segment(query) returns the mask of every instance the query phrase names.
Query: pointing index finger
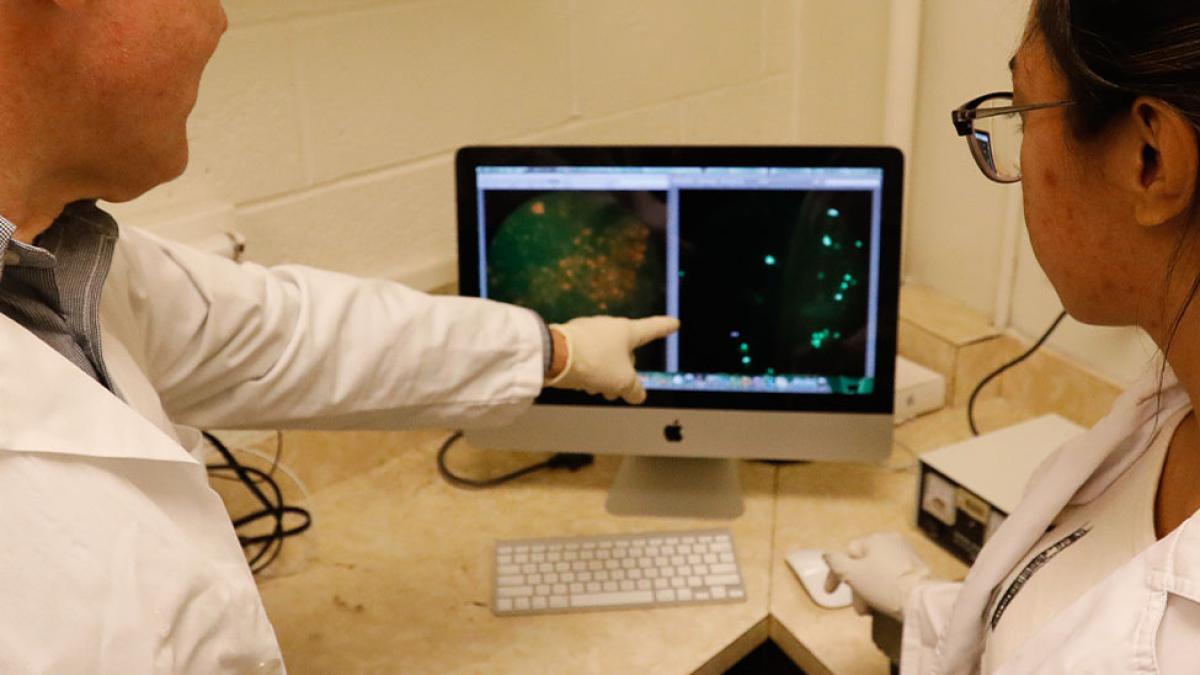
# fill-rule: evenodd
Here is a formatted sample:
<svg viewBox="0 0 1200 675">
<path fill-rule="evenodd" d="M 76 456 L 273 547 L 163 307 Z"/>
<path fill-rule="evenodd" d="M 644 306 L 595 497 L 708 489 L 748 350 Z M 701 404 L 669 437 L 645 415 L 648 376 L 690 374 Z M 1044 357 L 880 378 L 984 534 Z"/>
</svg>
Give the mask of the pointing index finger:
<svg viewBox="0 0 1200 675">
<path fill-rule="evenodd" d="M 633 320 L 632 327 L 633 348 L 640 347 L 653 341 L 664 338 L 678 330 L 681 324 L 677 318 L 666 316 L 655 316 L 648 318 Z"/>
</svg>

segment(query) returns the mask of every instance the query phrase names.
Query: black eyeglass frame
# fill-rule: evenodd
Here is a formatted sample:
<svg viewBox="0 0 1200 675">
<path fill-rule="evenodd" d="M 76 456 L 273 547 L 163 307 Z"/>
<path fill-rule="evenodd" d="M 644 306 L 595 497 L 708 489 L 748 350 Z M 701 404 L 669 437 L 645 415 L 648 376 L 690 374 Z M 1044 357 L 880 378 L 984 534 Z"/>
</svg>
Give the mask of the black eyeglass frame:
<svg viewBox="0 0 1200 675">
<path fill-rule="evenodd" d="M 1072 99 L 1015 106 L 1004 106 L 980 109 L 979 106 L 991 100 L 1002 99 L 1012 100 L 1014 96 L 1013 92 L 993 92 L 974 98 L 951 112 L 952 121 L 958 135 L 966 138 L 972 155 L 981 171 L 988 179 L 1001 183 L 1013 183 L 1021 181 L 1021 176 L 1005 177 L 997 173 L 975 133 L 975 121 L 991 117 L 1071 105 L 1075 103 Z"/>
</svg>

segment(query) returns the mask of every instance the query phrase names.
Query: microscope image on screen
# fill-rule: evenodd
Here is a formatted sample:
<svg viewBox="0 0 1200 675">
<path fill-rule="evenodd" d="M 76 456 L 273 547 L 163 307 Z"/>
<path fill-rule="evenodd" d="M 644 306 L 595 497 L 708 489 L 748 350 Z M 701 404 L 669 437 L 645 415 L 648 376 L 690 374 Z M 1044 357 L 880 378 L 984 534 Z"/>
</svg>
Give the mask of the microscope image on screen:
<svg viewBox="0 0 1200 675">
<path fill-rule="evenodd" d="M 865 373 L 870 294 L 872 193 L 861 191 L 759 190 L 681 190 L 680 195 L 680 317 L 685 328 L 680 337 L 680 371 L 720 372 L 753 376 L 797 373 L 862 378 Z"/>
<path fill-rule="evenodd" d="M 547 323 L 558 323 L 582 316 L 607 315 L 637 318 L 666 313 L 666 192 L 647 191 L 539 191 L 507 190 L 488 192 L 485 205 L 488 267 L 487 284 L 489 298 L 535 309 Z M 664 370 L 665 352 L 661 341 L 637 350 L 636 365 L 639 370 Z"/>
</svg>

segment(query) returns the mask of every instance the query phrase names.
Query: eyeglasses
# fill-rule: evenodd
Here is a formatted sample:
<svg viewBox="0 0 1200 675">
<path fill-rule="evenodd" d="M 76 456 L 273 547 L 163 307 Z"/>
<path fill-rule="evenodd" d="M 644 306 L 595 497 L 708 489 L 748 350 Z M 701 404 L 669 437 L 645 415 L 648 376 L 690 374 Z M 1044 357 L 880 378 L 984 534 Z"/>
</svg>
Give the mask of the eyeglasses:
<svg viewBox="0 0 1200 675">
<path fill-rule="evenodd" d="M 1002 183 L 1013 183 L 1021 180 L 1020 154 L 1023 137 L 1023 121 L 1021 113 L 1036 110 L 1073 105 L 1073 101 L 1068 100 L 1017 106 L 1013 106 L 1013 92 L 995 92 L 973 99 L 952 112 L 952 120 L 958 135 L 966 137 L 973 157 L 981 170 L 989 179 Z"/>
</svg>

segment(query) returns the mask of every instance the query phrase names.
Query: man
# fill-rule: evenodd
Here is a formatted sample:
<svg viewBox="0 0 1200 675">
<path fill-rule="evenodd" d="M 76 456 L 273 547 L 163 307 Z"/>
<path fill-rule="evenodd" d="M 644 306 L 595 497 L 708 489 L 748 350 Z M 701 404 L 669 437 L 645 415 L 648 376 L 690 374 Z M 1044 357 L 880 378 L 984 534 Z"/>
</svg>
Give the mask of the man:
<svg viewBox="0 0 1200 675">
<path fill-rule="evenodd" d="M 632 366 L 631 349 L 677 329 L 677 321 L 662 317 L 637 321 L 594 316 L 547 330 L 538 317 L 519 308 L 465 298 L 434 298 L 388 283 L 293 267 L 270 270 L 207 256 L 117 225 L 94 205 L 96 199 L 123 202 L 181 174 L 187 162 L 186 119 L 196 99 L 201 73 L 227 24 L 218 0 L 10 0 L 0 4 L 0 132 L 6 156 L 0 170 L 0 531 L 0 673 L 283 672 L 278 646 L 222 504 L 208 486 L 204 468 L 184 449 L 196 445 L 195 426 L 382 427 L 501 422 L 522 411 L 546 382 L 639 402 L 645 397 Z"/>
</svg>

